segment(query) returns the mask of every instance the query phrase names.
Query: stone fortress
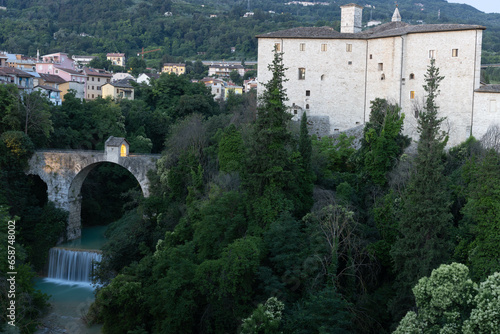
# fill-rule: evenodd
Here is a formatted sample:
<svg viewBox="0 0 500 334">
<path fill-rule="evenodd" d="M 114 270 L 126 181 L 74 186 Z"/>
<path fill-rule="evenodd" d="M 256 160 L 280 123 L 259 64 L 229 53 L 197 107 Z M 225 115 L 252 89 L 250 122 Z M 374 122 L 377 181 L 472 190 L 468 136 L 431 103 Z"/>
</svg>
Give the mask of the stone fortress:
<svg viewBox="0 0 500 334">
<path fill-rule="evenodd" d="M 412 25 L 402 22 L 398 7 L 394 12 L 392 21 L 366 30 L 362 30 L 362 7 L 353 3 L 341 7 L 341 29 L 340 33 L 329 27 L 300 27 L 258 35 L 258 77 L 261 84 L 270 81 L 271 75 L 267 67 L 273 60 L 275 50 L 282 52 L 288 81 L 284 83 L 289 99 L 288 104 L 295 119 L 299 119 L 303 112 L 307 113 L 313 133 L 323 136 L 359 127 L 369 120 L 371 101 L 377 98 L 384 98 L 393 103 L 397 103 L 405 114 L 405 133 L 417 140 L 417 109 L 423 106 L 425 97 L 424 76 L 433 57 L 443 79 L 440 85 L 440 94 L 436 100 L 440 115 L 447 118 L 442 127 L 449 133 L 448 147 L 454 146 L 464 141 L 472 135 L 480 139 L 490 125 L 500 123 L 500 87 L 495 85 L 481 85 L 480 80 L 482 43 L 483 26 L 458 24 L 432 24 Z M 265 88 L 260 84 L 259 94 Z"/>
</svg>

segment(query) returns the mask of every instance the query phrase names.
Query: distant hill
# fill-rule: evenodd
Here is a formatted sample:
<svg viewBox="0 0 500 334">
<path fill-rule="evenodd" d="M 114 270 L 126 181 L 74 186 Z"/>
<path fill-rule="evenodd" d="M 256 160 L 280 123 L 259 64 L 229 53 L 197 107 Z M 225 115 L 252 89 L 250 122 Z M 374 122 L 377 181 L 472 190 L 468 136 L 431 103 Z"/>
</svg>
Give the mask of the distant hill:
<svg viewBox="0 0 500 334">
<path fill-rule="evenodd" d="M 351 0 L 325 0 L 329 5 L 304 6 L 294 4 L 288 6 L 284 0 L 81 0 L 0 0 L 8 10 L 0 10 L 0 50 L 34 56 L 38 48 L 42 54 L 60 51 L 76 54 L 93 54 L 109 52 L 124 52 L 129 56 L 135 56 L 143 47 L 147 50 L 161 48 L 160 52 L 146 54 L 145 58 L 153 67 L 160 62 L 190 59 L 256 59 L 257 49 L 255 35 L 270 31 L 298 26 L 317 26 L 328 25 L 338 29 L 340 17 L 340 5 L 355 2 Z M 398 4 L 403 20 L 412 24 L 425 23 L 455 23 L 480 24 L 487 27 L 484 38 L 484 50 L 483 63 L 500 62 L 500 14 L 486 14 L 468 5 L 450 4 L 443 0 L 399 0 Z M 364 0 L 363 23 L 372 20 L 389 21 L 394 10 L 394 1 L 380 0 Z M 253 12 L 254 16 L 242 17 L 249 10 Z M 232 54 L 231 47 L 237 50 Z"/>
</svg>

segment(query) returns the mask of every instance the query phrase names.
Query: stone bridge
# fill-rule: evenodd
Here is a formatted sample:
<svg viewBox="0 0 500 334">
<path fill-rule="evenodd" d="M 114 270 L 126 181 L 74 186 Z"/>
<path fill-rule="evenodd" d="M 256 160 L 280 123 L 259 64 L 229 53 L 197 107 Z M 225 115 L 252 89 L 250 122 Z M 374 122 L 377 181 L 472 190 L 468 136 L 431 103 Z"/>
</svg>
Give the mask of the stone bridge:
<svg viewBox="0 0 500 334">
<path fill-rule="evenodd" d="M 58 150 L 42 151 L 36 151 L 29 161 L 29 170 L 25 173 L 38 175 L 47 185 L 48 200 L 54 202 L 56 207 L 63 209 L 69 212 L 67 235 L 68 240 L 78 239 L 81 235 L 81 197 L 80 193 L 83 182 L 91 170 L 102 163 L 108 162 L 117 164 L 127 169 L 137 180 L 145 197 L 149 197 L 149 181 L 146 174 L 150 170 L 156 170 L 156 162 L 160 156 L 147 154 L 133 155 L 128 154 L 128 143 L 122 138 L 110 137 L 106 143 L 105 151 Z M 113 141 L 118 144 L 113 146 Z"/>
</svg>

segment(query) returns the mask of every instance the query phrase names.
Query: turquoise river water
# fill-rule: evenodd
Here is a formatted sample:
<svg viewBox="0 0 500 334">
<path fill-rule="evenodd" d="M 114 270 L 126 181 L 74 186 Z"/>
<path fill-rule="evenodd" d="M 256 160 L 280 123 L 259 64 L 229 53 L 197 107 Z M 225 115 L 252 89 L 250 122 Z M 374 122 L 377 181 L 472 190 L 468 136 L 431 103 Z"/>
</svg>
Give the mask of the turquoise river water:
<svg viewBox="0 0 500 334">
<path fill-rule="evenodd" d="M 76 282 L 52 278 L 39 278 L 36 283 L 36 287 L 45 293 L 51 295 L 50 302 L 52 306 L 47 316 L 42 319 L 43 325 L 35 334 L 61 333 L 82 334 L 94 334 L 101 333 L 101 327 L 97 326 L 87 327 L 82 319 L 95 298 L 93 286 L 88 282 Z M 106 241 L 104 234 L 107 226 L 99 226 L 97 227 L 82 228 L 82 236 L 80 239 L 59 245 L 57 248 L 87 250 L 99 250 Z"/>
</svg>

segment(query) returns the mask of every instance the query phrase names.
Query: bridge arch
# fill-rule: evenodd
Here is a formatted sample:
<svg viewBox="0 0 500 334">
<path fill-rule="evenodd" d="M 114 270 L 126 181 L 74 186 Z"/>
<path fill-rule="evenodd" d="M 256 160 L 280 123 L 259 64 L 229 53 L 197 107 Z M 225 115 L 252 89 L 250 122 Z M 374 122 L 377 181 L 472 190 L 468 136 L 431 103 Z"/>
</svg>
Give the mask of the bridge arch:
<svg viewBox="0 0 500 334">
<path fill-rule="evenodd" d="M 63 209 L 69 212 L 68 224 L 66 236 L 69 241 L 81 237 L 81 197 L 80 193 L 84 180 L 92 169 L 105 162 L 117 164 L 128 170 L 138 182 L 145 198 L 149 196 L 149 181 L 147 177 L 148 170 L 156 170 L 156 162 L 160 155 L 128 155 L 128 142 L 126 149 L 126 154 L 123 154 L 123 138 L 110 137 L 106 143 L 107 145 L 112 138 L 117 140 L 112 141 L 116 146 L 106 146 L 105 151 L 81 151 L 77 150 L 55 151 L 36 151 L 30 160 L 27 174 L 36 174 L 47 184 L 47 194 L 50 201 L 54 202 L 56 207 Z"/>
</svg>

